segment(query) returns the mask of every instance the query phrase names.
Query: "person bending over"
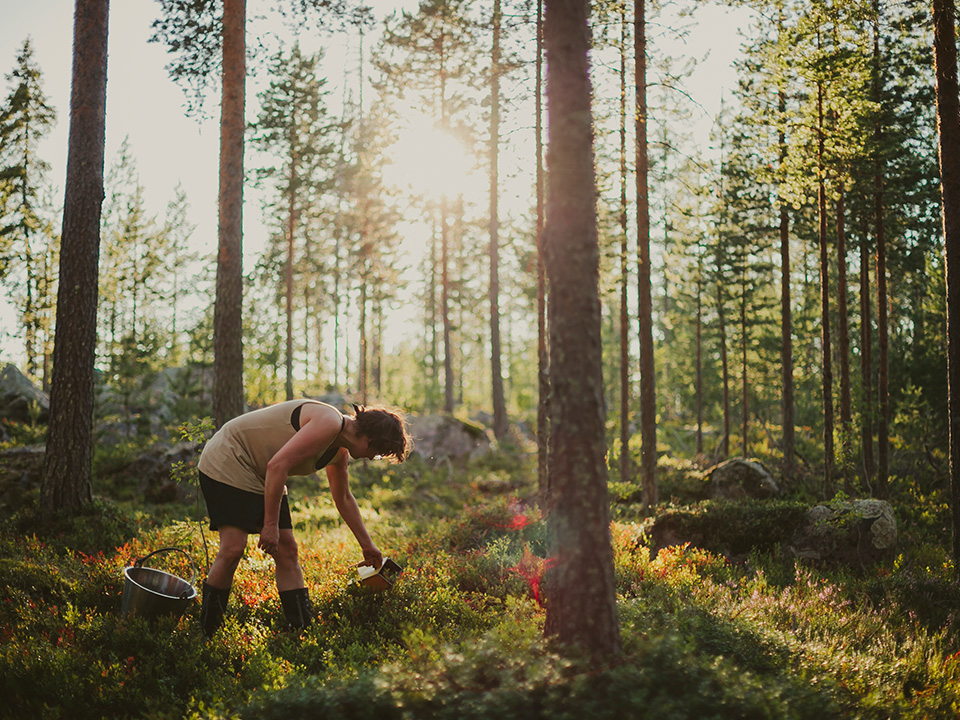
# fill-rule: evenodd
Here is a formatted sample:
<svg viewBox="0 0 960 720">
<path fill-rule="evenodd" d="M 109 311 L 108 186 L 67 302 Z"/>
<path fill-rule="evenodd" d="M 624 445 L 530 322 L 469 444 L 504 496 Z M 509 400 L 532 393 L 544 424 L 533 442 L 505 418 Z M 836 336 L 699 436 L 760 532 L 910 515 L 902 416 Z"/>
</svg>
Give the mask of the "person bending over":
<svg viewBox="0 0 960 720">
<path fill-rule="evenodd" d="M 364 556 L 360 565 L 380 566 L 383 557 L 367 530 L 348 482 L 348 460 L 390 456 L 399 463 L 406 457 L 410 444 L 403 416 L 391 409 L 355 407 L 354 417 L 344 416 L 337 408 L 319 401 L 301 399 L 279 403 L 237 417 L 224 424 L 205 445 L 198 464 L 200 484 L 210 519 L 210 529 L 219 532 L 221 546 L 203 584 L 201 621 L 204 633 L 209 637 L 221 626 L 235 571 L 244 553 L 249 533 L 259 534 L 258 546 L 275 560 L 276 583 L 284 615 L 292 629 L 302 629 L 311 622 L 312 610 L 300 565 L 287 496 L 286 481 L 289 476 L 308 475 L 324 467 L 336 508 L 356 538 Z"/>
</svg>

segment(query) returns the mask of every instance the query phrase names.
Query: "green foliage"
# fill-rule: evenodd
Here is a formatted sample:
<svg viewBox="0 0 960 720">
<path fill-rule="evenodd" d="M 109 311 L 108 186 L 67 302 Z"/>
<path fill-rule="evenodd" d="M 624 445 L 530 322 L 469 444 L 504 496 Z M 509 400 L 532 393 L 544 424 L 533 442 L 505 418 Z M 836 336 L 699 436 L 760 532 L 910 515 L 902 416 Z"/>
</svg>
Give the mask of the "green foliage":
<svg viewBox="0 0 960 720">
<path fill-rule="evenodd" d="M 130 513 L 108 499 L 96 498 L 78 516 L 72 517 L 59 516 L 49 521 L 42 520 L 38 506 L 31 505 L 23 508 L 8 522 L 15 533 L 35 535 L 56 546 L 71 551 L 92 554 L 111 551 L 143 531 L 145 524 L 149 525 L 148 518 L 141 513 Z"/>
<path fill-rule="evenodd" d="M 716 552 L 728 552 L 738 556 L 753 551 L 768 551 L 776 549 L 786 540 L 806 521 L 807 504 L 786 500 L 767 501 L 751 500 L 714 500 L 703 502 L 693 506 L 668 508 L 658 513 L 658 522 L 666 523 L 683 537 L 694 535 L 702 539 L 701 546 Z"/>
<path fill-rule="evenodd" d="M 216 429 L 213 421 L 209 416 L 204 418 L 185 421 L 177 426 L 175 431 L 180 440 L 196 444 L 199 448 L 213 433 Z M 171 466 L 171 478 L 178 483 L 184 483 L 199 487 L 199 476 L 194 462 L 186 463 L 182 461 L 176 461 Z"/>
<path fill-rule="evenodd" d="M 0 443 L 0 447 L 13 447 L 33 445 L 45 442 L 47 429 L 45 425 L 12 421 L 4 418 L 0 420 L 0 435 L 8 439 Z"/>
<path fill-rule="evenodd" d="M 864 577 L 808 569 L 756 548 L 773 547 L 804 506 L 793 501 L 715 502 L 660 509 L 660 514 L 696 524 L 706 538 L 737 538 L 752 554 L 737 564 L 708 549 L 668 546 L 651 559 L 642 524 L 625 519 L 611 525 L 624 657 L 607 667 L 593 668 L 559 652 L 543 638 L 545 616 L 539 584 L 545 568 L 546 519 L 531 498 L 536 479 L 533 458 L 518 453 L 456 467 L 415 460 L 401 465 L 366 463 L 353 485 L 368 525 L 384 551 L 405 568 L 393 589 L 373 594 L 358 585 L 356 543 L 313 478 L 295 479 L 290 499 L 305 573 L 317 620 L 298 635 L 287 631 L 274 586 L 272 561 L 251 543 L 236 573 L 225 625 L 211 640 L 201 636 L 196 603 L 181 618 L 150 621 L 120 617 L 124 567 L 159 547 L 180 546 L 195 558 L 203 553 L 194 523 L 162 521 L 99 500 L 90 515 L 57 527 L 40 527 L 36 516 L 23 512 L 0 535 L 0 690 L 13 717 L 273 718 L 277 717 L 384 718 L 794 718 L 954 718 L 960 698 L 960 666 L 956 636 L 960 597 L 943 545 L 925 541 L 937 533 L 917 530 L 896 567 Z M 908 518 L 940 518 L 939 497 L 916 491 Z M 203 422 L 190 421 L 179 430 L 191 441 L 207 431 Z M 701 478 L 698 468 L 677 462 L 664 473 Z"/>
</svg>

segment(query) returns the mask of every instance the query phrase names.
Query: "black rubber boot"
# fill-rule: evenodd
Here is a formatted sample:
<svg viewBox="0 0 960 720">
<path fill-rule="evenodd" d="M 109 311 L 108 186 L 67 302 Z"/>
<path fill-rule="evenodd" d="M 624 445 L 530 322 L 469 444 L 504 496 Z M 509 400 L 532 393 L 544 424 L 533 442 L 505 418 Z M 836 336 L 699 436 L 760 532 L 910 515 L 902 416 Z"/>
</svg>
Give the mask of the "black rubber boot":
<svg viewBox="0 0 960 720">
<path fill-rule="evenodd" d="M 205 635 L 210 638 L 222 624 L 231 588 L 222 589 L 214 587 L 204 581 L 203 586 L 201 613 L 201 624 Z"/>
<path fill-rule="evenodd" d="M 284 591 L 280 591 L 279 595 L 283 612 L 291 629 L 301 630 L 307 627 L 312 621 L 312 608 L 307 587 Z"/>
</svg>

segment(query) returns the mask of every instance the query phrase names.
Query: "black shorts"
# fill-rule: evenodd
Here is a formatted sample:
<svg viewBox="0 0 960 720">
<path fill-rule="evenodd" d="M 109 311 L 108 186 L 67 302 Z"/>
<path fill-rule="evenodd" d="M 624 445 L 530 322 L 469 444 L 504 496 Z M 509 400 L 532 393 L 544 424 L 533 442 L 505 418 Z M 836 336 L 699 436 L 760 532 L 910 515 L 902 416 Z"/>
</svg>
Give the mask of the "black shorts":
<svg viewBox="0 0 960 720">
<path fill-rule="evenodd" d="M 264 522 L 264 495 L 239 489 L 212 479 L 203 472 L 199 472 L 200 487 L 204 497 L 210 519 L 209 528 L 215 531 L 222 526 L 231 526 L 239 528 L 249 533 L 260 533 Z M 283 529 L 293 529 L 287 494 L 283 494 L 281 501 L 278 528 Z"/>
</svg>

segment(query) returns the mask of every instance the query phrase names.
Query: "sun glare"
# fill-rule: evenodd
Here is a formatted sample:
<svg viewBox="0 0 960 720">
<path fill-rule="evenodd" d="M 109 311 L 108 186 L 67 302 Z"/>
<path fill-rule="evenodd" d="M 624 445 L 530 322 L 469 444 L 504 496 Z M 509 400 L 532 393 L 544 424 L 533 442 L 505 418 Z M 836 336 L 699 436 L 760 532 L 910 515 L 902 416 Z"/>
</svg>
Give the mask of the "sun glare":
<svg viewBox="0 0 960 720">
<path fill-rule="evenodd" d="M 391 164 L 387 166 L 386 178 L 389 183 L 417 195 L 436 200 L 456 198 L 462 196 L 474 200 L 473 195 L 483 191 L 482 179 L 476 167 L 476 159 L 469 154 L 462 141 L 450 131 L 437 127 L 433 121 L 425 116 L 411 117 L 408 124 L 388 153 Z"/>
</svg>

